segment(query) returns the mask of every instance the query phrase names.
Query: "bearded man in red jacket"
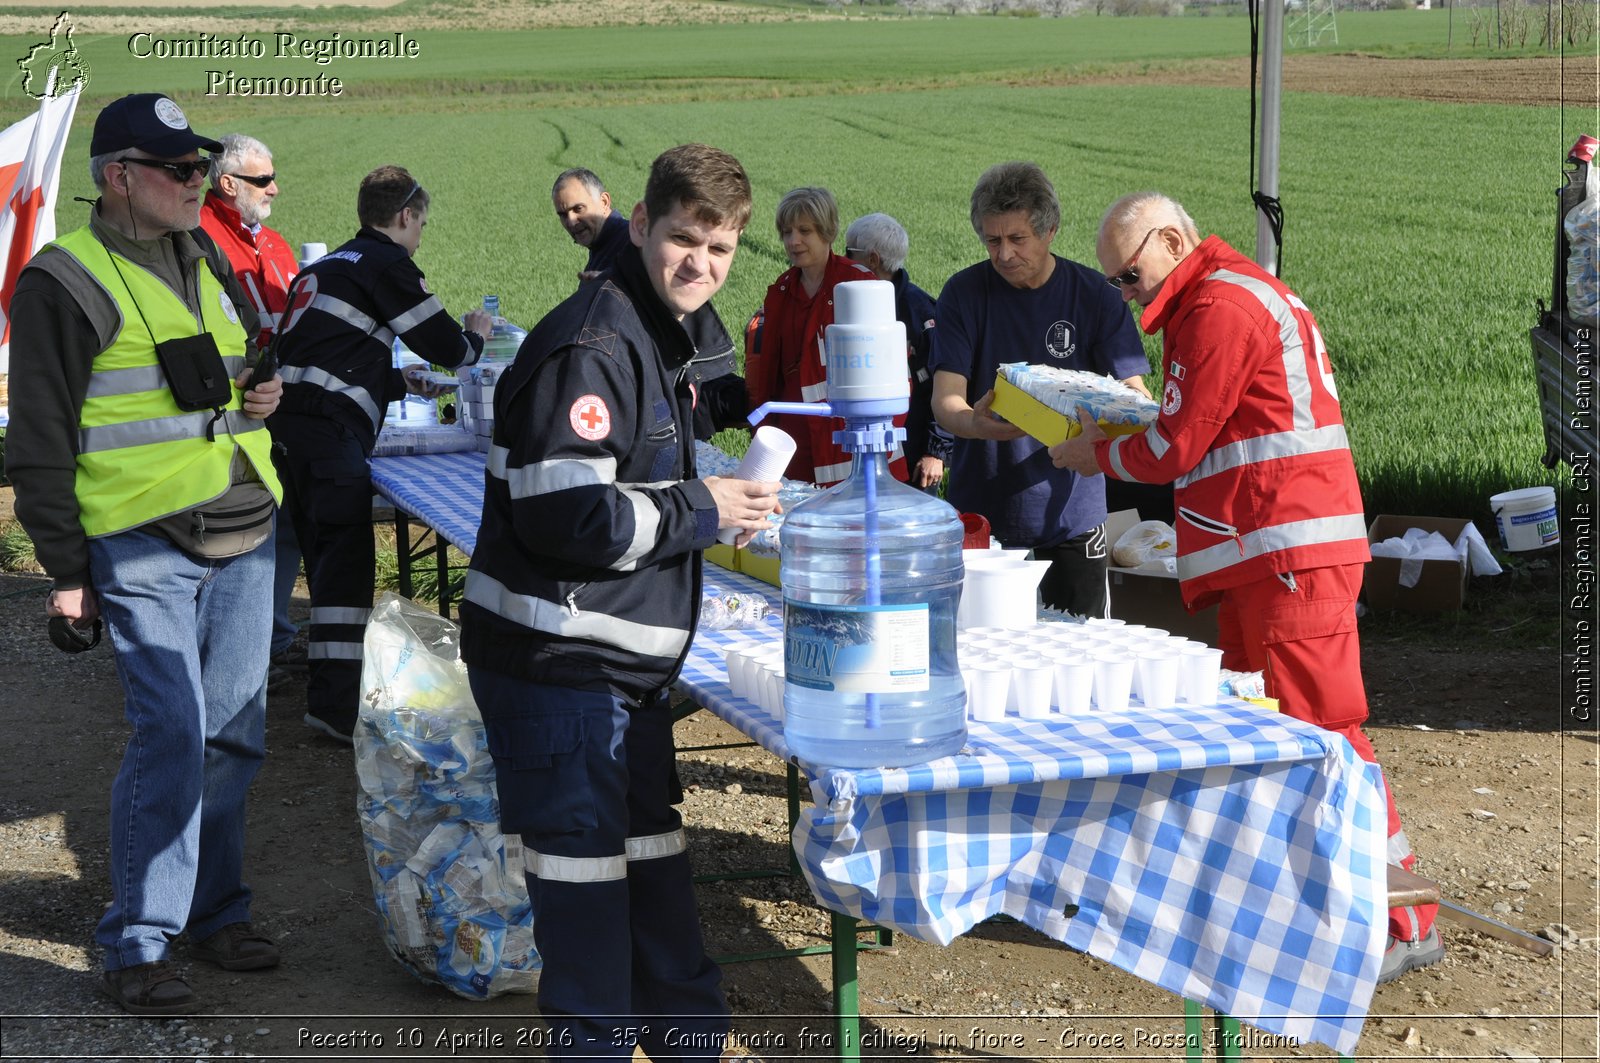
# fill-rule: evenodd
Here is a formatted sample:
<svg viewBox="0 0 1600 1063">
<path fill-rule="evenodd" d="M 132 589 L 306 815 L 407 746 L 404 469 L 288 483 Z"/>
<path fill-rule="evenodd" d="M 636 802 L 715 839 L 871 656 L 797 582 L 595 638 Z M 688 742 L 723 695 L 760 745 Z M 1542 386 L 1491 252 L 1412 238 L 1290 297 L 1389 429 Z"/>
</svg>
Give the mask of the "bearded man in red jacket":
<svg viewBox="0 0 1600 1063">
<path fill-rule="evenodd" d="M 1085 431 L 1050 450 L 1056 466 L 1133 482 L 1175 485 L 1178 577 L 1185 605 L 1194 612 L 1219 602 L 1219 641 L 1228 669 L 1263 672 L 1267 695 L 1279 700 L 1281 711 L 1344 736 L 1363 759 L 1376 763 L 1376 754 L 1360 727 L 1368 716 L 1354 607 L 1369 554 L 1362 500 L 1325 342 L 1310 309 L 1287 286 L 1214 235 L 1204 238 L 1180 204 L 1157 192 L 1125 195 L 1108 209 L 1100 228 L 1096 254 L 1109 282 L 1144 309 L 1139 325 L 1148 334 L 1163 331 L 1163 389 L 1159 419 L 1145 432 L 1108 439 L 1086 413 L 1079 417 Z M 1439 961 L 1445 953 L 1434 925 L 1437 904 L 1390 908 L 1389 939 L 1378 981 Z M 1388 794 L 1388 861 L 1409 868 L 1415 862 L 1392 797 Z"/>
<path fill-rule="evenodd" d="M 257 349 L 264 349 L 277 326 L 287 302 L 287 292 L 297 272 L 297 261 L 282 235 L 264 224 L 279 191 L 269 149 L 257 139 L 236 132 L 221 137 L 222 154 L 213 156 L 209 189 L 202 203 L 200 225 L 226 255 L 242 289 L 260 320 Z M 289 519 L 278 521 L 275 549 L 274 612 L 268 683 L 269 694 L 277 692 L 306 670 L 305 651 L 294 642 L 299 630 L 289 617 L 289 607 L 301 562 L 301 553 Z"/>
</svg>

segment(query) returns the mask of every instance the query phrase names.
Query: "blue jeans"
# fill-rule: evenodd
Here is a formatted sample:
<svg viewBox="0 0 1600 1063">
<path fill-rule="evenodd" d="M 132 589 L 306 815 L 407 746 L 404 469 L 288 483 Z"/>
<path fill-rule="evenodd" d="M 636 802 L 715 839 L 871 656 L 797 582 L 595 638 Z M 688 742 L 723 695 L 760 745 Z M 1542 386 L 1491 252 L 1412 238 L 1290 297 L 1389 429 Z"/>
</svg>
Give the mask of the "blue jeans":
<svg viewBox="0 0 1600 1063">
<path fill-rule="evenodd" d="M 249 920 L 250 891 L 242 882 L 246 793 L 265 755 L 265 699 L 274 547 L 270 539 L 246 555 L 210 561 L 190 556 L 159 535 L 136 530 L 89 541 L 91 582 L 112 643 L 132 733 L 111 793 L 110 867 L 113 902 L 96 929 L 96 939 L 106 950 L 105 967 L 114 970 L 166 958 L 171 940 L 186 930 L 198 942 L 227 924 Z"/>
<path fill-rule="evenodd" d="M 276 515 L 271 654 L 276 655 L 289 649 L 299 629 L 288 616 L 294 589 L 301 565 L 301 553 L 292 520 L 281 508 Z"/>
</svg>

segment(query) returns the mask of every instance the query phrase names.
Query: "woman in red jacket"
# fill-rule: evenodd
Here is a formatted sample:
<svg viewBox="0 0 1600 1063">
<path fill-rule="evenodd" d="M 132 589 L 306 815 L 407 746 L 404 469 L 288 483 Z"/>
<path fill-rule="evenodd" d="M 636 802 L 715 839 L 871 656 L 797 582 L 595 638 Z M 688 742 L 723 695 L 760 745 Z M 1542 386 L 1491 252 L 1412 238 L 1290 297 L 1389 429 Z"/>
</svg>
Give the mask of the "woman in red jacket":
<svg viewBox="0 0 1600 1063">
<path fill-rule="evenodd" d="M 792 266 L 770 286 L 760 312 L 747 329 L 745 378 L 752 410 L 770 400 L 820 402 L 828 398 L 823 342 L 826 327 L 833 322 L 833 287 L 841 282 L 877 279 L 867 268 L 831 251 L 839 229 L 839 213 L 833 195 L 825 188 L 801 187 L 786 193 L 777 208 L 776 227 Z M 832 441 L 832 433 L 843 424 L 836 419 L 776 414 L 769 421 L 793 436 L 798 446 L 784 476 L 826 487 L 847 477 L 851 458 Z M 892 456 L 890 471 L 901 480 L 907 479 L 903 453 L 897 448 Z"/>
</svg>

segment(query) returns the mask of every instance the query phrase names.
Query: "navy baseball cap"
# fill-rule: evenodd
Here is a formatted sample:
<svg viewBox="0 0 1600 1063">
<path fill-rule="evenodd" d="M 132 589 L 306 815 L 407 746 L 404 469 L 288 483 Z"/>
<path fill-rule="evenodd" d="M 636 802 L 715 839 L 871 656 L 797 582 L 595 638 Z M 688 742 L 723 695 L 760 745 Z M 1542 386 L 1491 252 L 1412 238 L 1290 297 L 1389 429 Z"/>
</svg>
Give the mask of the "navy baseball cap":
<svg viewBox="0 0 1600 1063">
<path fill-rule="evenodd" d="M 123 97 L 107 105 L 96 118 L 90 149 L 91 157 L 128 149 L 138 149 L 158 158 L 174 158 L 203 148 L 212 153 L 221 153 L 224 147 L 218 142 L 201 136 L 190 129 L 187 118 L 179 106 L 169 98 L 157 93 L 143 93 Z"/>
</svg>

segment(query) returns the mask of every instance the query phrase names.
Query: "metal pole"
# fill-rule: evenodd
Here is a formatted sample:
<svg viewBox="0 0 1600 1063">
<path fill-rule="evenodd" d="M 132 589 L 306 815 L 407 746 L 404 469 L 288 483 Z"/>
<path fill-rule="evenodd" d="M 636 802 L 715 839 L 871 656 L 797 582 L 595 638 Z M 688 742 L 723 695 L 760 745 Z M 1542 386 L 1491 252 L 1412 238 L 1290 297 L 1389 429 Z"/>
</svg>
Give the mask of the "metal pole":
<svg viewBox="0 0 1600 1063">
<path fill-rule="evenodd" d="M 1261 98 L 1262 102 L 1258 188 L 1266 196 L 1276 198 L 1278 193 L 1278 181 L 1282 83 L 1284 13 L 1284 0 L 1263 0 L 1263 16 L 1261 22 L 1262 48 Z M 1257 208 L 1256 262 L 1269 273 L 1277 274 L 1277 250 L 1266 214 Z"/>
</svg>

